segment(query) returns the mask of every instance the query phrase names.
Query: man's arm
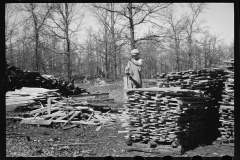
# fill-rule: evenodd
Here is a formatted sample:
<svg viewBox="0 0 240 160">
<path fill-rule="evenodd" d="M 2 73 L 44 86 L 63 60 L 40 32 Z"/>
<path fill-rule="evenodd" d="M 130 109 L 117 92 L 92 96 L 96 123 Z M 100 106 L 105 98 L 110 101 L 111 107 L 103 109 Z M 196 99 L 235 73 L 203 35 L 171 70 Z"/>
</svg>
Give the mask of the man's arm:
<svg viewBox="0 0 240 160">
<path fill-rule="evenodd" d="M 131 63 L 132 61 L 135 65 L 140 66 L 143 64 L 143 60 L 141 59 L 137 60 L 133 59 L 131 59 Z"/>
</svg>

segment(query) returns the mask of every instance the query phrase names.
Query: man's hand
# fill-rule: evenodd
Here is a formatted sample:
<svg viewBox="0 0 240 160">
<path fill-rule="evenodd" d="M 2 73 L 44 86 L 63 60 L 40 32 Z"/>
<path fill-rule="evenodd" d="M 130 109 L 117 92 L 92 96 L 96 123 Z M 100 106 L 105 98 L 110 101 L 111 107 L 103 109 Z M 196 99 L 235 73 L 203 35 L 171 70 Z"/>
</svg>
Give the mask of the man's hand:
<svg viewBox="0 0 240 160">
<path fill-rule="evenodd" d="M 140 64 L 141 66 L 143 64 L 143 60 L 141 59 L 138 60 L 138 61 Z"/>
</svg>

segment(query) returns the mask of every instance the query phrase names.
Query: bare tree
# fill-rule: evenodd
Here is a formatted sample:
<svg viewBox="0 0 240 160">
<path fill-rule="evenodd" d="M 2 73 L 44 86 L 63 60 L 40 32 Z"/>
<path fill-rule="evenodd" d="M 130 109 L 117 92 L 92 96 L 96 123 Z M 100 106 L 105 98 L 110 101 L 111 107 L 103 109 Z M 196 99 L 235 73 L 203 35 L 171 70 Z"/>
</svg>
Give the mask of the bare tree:
<svg viewBox="0 0 240 160">
<path fill-rule="evenodd" d="M 192 58 L 193 54 L 193 48 L 192 50 L 193 44 L 193 40 L 195 35 L 201 31 L 201 26 L 200 28 L 201 22 L 197 22 L 197 19 L 202 12 L 203 12 L 206 7 L 206 4 L 204 3 L 199 3 L 201 4 L 195 3 L 190 3 L 189 5 L 188 3 L 189 10 L 190 8 L 190 13 L 188 17 L 187 18 L 187 23 L 186 21 L 187 26 L 186 31 L 187 35 L 187 39 L 188 53 L 187 51 L 188 57 L 188 69 L 191 69 L 193 66 L 193 62 Z"/>
<path fill-rule="evenodd" d="M 26 12 L 28 14 L 25 20 L 23 21 L 26 23 L 32 24 L 33 28 L 33 35 L 35 43 L 35 69 L 38 71 L 40 71 L 40 63 L 44 63 L 43 62 L 39 53 L 40 31 L 41 32 L 44 25 L 49 15 L 50 15 L 51 9 L 46 6 L 46 4 L 28 3 L 24 3 L 26 4 L 21 4 L 18 6 L 18 10 Z M 44 69 L 44 64 L 42 66 Z"/>
<path fill-rule="evenodd" d="M 64 42 L 65 46 L 64 45 L 62 49 L 64 50 L 64 47 L 66 51 L 59 53 L 66 56 L 67 73 L 68 80 L 71 81 L 72 79 L 71 57 L 72 51 L 71 44 L 73 43 L 71 39 L 79 30 L 84 15 L 79 13 L 80 12 L 81 8 L 78 4 L 74 3 L 54 3 L 52 4 L 48 4 L 48 8 L 52 8 L 54 10 L 53 11 L 50 15 L 50 19 L 46 25 L 47 25 L 48 29 L 50 35 L 55 36 L 60 39 Z"/>
<path fill-rule="evenodd" d="M 168 44 L 170 53 L 173 54 L 175 60 L 176 68 L 177 71 L 180 71 L 180 61 L 181 57 L 180 52 L 181 47 L 180 45 L 181 43 L 186 37 L 184 33 L 184 32 L 186 28 L 186 19 L 184 15 L 183 15 L 178 18 L 176 17 L 177 13 L 175 9 L 174 11 L 173 5 L 169 10 L 164 13 L 163 18 L 166 23 L 169 27 L 166 29 L 166 33 L 164 34 L 168 35 L 167 38 L 169 40 Z"/>
<path fill-rule="evenodd" d="M 223 53 L 224 47 L 224 45 L 220 42 L 222 41 L 219 37 L 219 35 L 212 35 L 207 31 L 203 33 L 204 37 L 198 42 L 200 44 L 203 55 L 202 57 L 204 66 L 202 67 L 206 68 L 214 66 L 218 66 L 223 64 L 220 63 L 222 62 L 221 57 L 224 57 L 224 51 Z"/>
<path fill-rule="evenodd" d="M 11 64 L 13 63 L 13 45 L 14 47 L 17 43 L 16 39 L 15 41 L 14 38 L 18 33 L 18 27 L 17 27 L 20 23 L 21 22 L 18 17 L 17 11 L 15 9 L 15 4 L 13 4 L 5 3 L 5 52 L 8 56 Z"/>
<path fill-rule="evenodd" d="M 148 22 L 150 22 L 150 17 L 154 18 L 153 17 L 154 15 L 155 14 L 163 9 L 167 8 L 170 4 L 154 3 L 155 4 L 141 3 L 134 4 L 132 3 L 129 3 L 125 4 L 120 4 L 112 10 L 108 8 L 103 5 L 97 4 L 94 6 L 100 9 L 103 9 L 109 12 L 113 12 L 122 17 L 128 23 L 123 24 L 123 28 L 129 28 L 130 38 L 126 33 L 125 37 L 129 40 L 131 48 L 136 48 L 136 43 L 139 41 L 144 40 L 148 40 L 152 38 L 153 37 L 159 37 L 156 35 L 152 35 L 149 37 L 145 37 L 137 39 L 136 40 L 135 33 L 135 27 L 138 25 Z"/>
</svg>

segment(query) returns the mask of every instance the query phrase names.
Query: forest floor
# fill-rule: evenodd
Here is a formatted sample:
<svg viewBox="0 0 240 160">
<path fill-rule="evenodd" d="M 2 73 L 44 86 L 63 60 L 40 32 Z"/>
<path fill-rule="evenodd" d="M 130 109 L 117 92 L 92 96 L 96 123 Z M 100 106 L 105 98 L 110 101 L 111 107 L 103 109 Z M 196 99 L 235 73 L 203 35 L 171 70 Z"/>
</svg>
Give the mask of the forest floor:
<svg viewBox="0 0 240 160">
<path fill-rule="evenodd" d="M 20 124 L 18 120 L 14 120 L 6 119 L 6 131 L 11 134 L 6 134 L 6 157 L 20 157 L 18 156 L 28 157 L 34 156 L 41 157 L 53 156 L 54 157 L 74 157 L 78 156 L 91 157 L 103 157 L 107 156 L 120 157 L 132 157 L 136 156 L 151 157 L 160 157 L 167 156 L 163 153 L 158 154 L 139 152 L 135 151 L 127 152 L 123 149 L 127 146 L 124 137 L 125 134 L 118 134 L 118 131 L 122 131 L 126 129 L 121 126 L 121 122 L 117 120 L 116 124 L 102 127 L 97 133 L 95 130 L 97 126 L 84 125 L 66 130 L 62 130 L 56 123 L 50 127 L 46 127 L 31 125 L 26 125 Z M 226 155 L 233 156 L 234 152 L 234 147 L 222 146 L 218 147 L 214 145 L 201 145 L 186 151 L 183 155 L 176 153 L 170 156 L 179 157 L 192 157 L 196 155 L 207 157 L 220 157 Z M 90 84 L 80 84 L 76 86 L 88 89 L 91 93 L 96 91 L 101 92 L 109 92 L 109 96 L 115 99 L 115 102 L 120 104 L 114 107 L 121 108 L 123 103 L 123 81 L 118 81 L 113 83 L 109 83 L 101 86 L 94 86 Z M 59 143 L 63 144 L 76 143 L 91 143 L 93 144 L 88 144 L 68 146 L 55 146 L 51 144 L 58 144 Z M 6 113 L 7 116 L 14 116 L 27 111 L 21 110 Z M 12 133 L 17 133 L 22 135 L 17 135 Z"/>
</svg>

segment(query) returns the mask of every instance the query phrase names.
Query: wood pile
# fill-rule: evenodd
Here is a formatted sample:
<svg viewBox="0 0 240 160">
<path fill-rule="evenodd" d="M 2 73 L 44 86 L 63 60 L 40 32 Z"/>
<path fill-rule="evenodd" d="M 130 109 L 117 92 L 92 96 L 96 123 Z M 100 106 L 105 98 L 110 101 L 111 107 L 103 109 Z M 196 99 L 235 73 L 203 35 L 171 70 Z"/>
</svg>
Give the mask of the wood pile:
<svg viewBox="0 0 240 160">
<path fill-rule="evenodd" d="M 227 65 L 226 68 L 228 71 L 234 72 L 234 59 L 229 59 L 231 60 L 227 60 L 223 62 Z"/>
<path fill-rule="evenodd" d="M 156 87 L 158 85 L 159 85 L 160 80 L 156 79 L 144 79 L 143 82 L 143 88 Z"/>
<path fill-rule="evenodd" d="M 52 100 L 60 100 L 64 97 L 61 97 L 59 93 L 57 93 L 58 89 L 51 89 L 39 88 L 27 87 L 23 87 L 19 90 L 11 91 L 6 92 L 6 110 L 9 111 L 14 111 L 16 108 L 25 106 L 48 103 L 47 102 L 47 100 L 50 96 Z M 109 98 L 109 93 L 93 93 L 91 94 L 86 94 L 74 95 L 70 96 L 71 99 L 78 102 L 88 102 L 88 105 L 96 110 L 100 111 L 104 111 L 112 109 L 109 102 L 113 103 L 114 99 Z"/>
<path fill-rule="evenodd" d="M 52 97 L 52 99 L 59 99 L 59 94 L 55 92 L 59 89 L 52 89 L 36 88 L 22 87 L 20 90 L 10 91 L 9 90 L 6 94 L 6 111 L 13 111 L 17 108 L 22 106 L 26 106 L 37 103 L 37 102 L 46 103 L 46 101 L 48 97 Z"/>
<path fill-rule="evenodd" d="M 75 88 L 74 84 L 66 81 L 61 81 L 58 79 L 53 77 L 43 76 L 38 72 L 32 71 L 33 72 L 28 71 L 24 71 L 14 66 L 10 66 L 8 65 L 6 66 L 7 86 L 7 91 L 14 91 L 15 89 L 19 89 L 23 87 L 34 87 L 50 89 L 59 89 L 58 92 L 65 96 L 80 94 L 88 94 L 87 90 L 82 88 L 76 87 Z"/>
<path fill-rule="evenodd" d="M 160 77 L 161 83 L 158 87 L 181 87 L 182 89 L 199 90 L 203 92 L 205 97 L 211 98 L 210 99 L 212 104 L 218 107 L 220 107 L 219 101 L 223 100 L 222 99 L 222 91 L 224 88 L 224 83 L 228 77 L 229 73 L 223 70 L 224 69 L 214 68 L 203 68 L 205 69 L 197 70 L 191 70 L 179 72 L 175 72 L 167 73 L 169 74 L 164 73 L 158 76 L 159 79 Z M 213 114 L 218 114 L 219 116 L 218 112 Z"/>
<path fill-rule="evenodd" d="M 221 127 L 218 128 L 219 132 L 220 130 L 221 136 L 217 140 L 221 142 L 222 142 L 223 145 L 234 144 L 234 61 L 232 60 L 230 61 L 225 61 L 225 63 L 232 65 L 228 67 L 227 66 L 229 72 L 228 79 L 224 82 L 225 86 L 223 91 L 222 92 L 222 101 L 219 102 L 220 104 L 219 112 L 221 116 L 220 117 Z"/>
<path fill-rule="evenodd" d="M 117 117 L 116 115 L 109 113 L 111 110 L 106 111 L 108 112 L 97 111 L 96 107 L 94 104 L 90 104 L 86 102 L 80 102 L 80 103 L 70 98 L 66 98 L 62 100 L 58 101 L 51 99 L 53 98 L 48 98 L 48 103 L 46 104 L 40 105 L 38 109 L 35 109 L 28 112 L 24 114 L 28 118 L 18 117 L 6 117 L 9 118 L 18 118 L 23 120 L 20 123 L 24 124 L 39 125 L 49 126 L 53 123 L 60 123 L 63 130 L 64 129 L 68 129 L 76 126 L 81 124 L 92 125 L 107 125 L 112 124 L 116 121 Z"/>
<path fill-rule="evenodd" d="M 201 91 L 185 89 L 178 87 L 161 88 L 153 87 L 154 88 L 149 88 L 131 89 L 127 92 L 128 96 L 128 100 L 126 105 L 130 114 L 130 123 L 131 127 L 128 128 L 130 134 L 127 135 L 126 138 L 130 138 L 133 142 L 143 141 L 144 142 L 153 142 L 165 144 L 170 143 L 177 141 L 182 145 L 187 145 L 198 144 L 203 142 L 209 138 L 214 137 L 216 133 L 211 131 L 218 130 L 213 127 L 218 121 L 218 115 L 212 113 L 218 112 L 218 108 L 214 105 L 209 97 L 204 97 Z"/>
</svg>

